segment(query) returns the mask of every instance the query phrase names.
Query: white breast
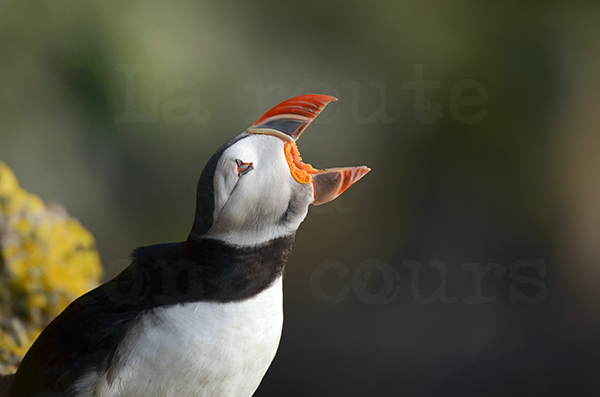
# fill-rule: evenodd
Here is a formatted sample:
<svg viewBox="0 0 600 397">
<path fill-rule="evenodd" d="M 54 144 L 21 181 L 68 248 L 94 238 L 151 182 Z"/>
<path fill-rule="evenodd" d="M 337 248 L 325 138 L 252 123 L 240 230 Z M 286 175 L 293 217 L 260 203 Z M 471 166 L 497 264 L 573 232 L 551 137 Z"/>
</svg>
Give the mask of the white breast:
<svg viewBox="0 0 600 397">
<path fill-rule="evenodd" d="M 147 397 L 158 396 L 184 397 L 189 396 L 251 396 L 258 386 L 275 355 L 279 343 L 283 321 L 282 298 L 282 280 L 280 276 L 272 286 L 254 297 L 241 302 L 225 303 L 200 302 L 155 309 L 155 315 L 149 314 L 139 320 L 124 339 L 122 360 L 115 379 L 111 384 L 107 381 L 106 374 L 89 373 L 77 383 L 78 396 L 126 397 L 141 396 Z"/>
</svg>

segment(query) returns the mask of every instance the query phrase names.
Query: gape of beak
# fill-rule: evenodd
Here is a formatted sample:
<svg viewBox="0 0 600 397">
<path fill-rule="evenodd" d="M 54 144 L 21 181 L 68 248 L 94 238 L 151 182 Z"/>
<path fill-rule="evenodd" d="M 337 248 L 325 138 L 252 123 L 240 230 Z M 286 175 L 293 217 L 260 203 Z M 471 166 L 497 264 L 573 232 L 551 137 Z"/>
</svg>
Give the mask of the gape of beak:
<svg viewBox="0 0 600 397">
<path fill-rule="evenodd" d="M 353 167 L 344 167 L 320 170 L 314 168 L 309 164 L 303 162 L 295 142 L 307 127 L 325 107 L 330 101 L 338 101 L 333 97 L 325 95 L 310 94 L 292 98 L 281 103 L 270 110 L 252 126 L 247 129 L 248 134 L 267 134 L 276 136 L 286 141 L 284 148 L 287 161 L 292 175 L 296 181 L 303 184 L 312 183 L 314 188 L 314 199 L 313 204 L 318 205 L 332 201 L 371 170 L 367 166 Z"/>
</svg>

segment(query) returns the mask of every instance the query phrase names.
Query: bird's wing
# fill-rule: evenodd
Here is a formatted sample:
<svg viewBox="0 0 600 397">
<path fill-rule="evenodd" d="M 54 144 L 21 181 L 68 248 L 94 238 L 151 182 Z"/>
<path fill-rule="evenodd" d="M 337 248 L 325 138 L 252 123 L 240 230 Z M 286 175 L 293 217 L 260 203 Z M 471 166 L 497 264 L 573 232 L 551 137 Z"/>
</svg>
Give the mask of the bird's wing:
<svg viewBox="0 0 600 397">
<path fill-rule="evenodd" d="M 72 303 L 56 318 L 47 326 L 34 343 L 22 361 L 16 374 L 13 389 L 13 395 L 26 396 L 53 391 L 68 392 L 75 382 L 86 372 L 93 369 L 100 372 L 107 371 L 114 364 L 117 348 L 133 321 L 144 309 L 145 305 L 138 305 L 137 300 L 144 299 L 139 292 L 127 293 L 138 277 L 145 278 L 143 268 L 135 261 L 122 273 L 114 279 L 82 296 Z"/>
</svg>

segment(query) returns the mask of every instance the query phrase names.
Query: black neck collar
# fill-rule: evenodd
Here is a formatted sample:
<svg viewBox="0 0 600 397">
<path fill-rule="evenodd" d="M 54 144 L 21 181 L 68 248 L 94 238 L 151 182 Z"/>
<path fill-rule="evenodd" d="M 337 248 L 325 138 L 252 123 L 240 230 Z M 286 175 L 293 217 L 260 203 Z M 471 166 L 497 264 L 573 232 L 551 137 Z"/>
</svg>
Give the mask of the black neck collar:
<svg viewBox="0 0 600 397">
<path fill-rule="evenodd" d="M 214 300 L 223 302 L 247 299 L 261 292 L 272 284 L 275 280 L 283 275 L 285 265 L 291 252 L 295 236 L 292 235 L 275 239 L 259 246 L 245 247 L 232 247 L 216 240 L 204 239 L 200 241 L 190 240 L 186 241 L 186 248 L 183 256 L 185 261 L 201 270 L 203 293 L 204 300 Z"/>
<path fill-rule="evenodd" d="M 294 234 L 272 240 L 262 245 L 249 247 L 234 247 L 215 240 L 206 239 L 196 240 L 190 237 L 185 243 L 161 244 L 137 249 L 133 254 L 134 262 L 118 276 L 100 288 L 104 288 L 108 298 L 116 300 L 117 305 L 128 311 L 135 306 L 142 310 L 175 304 L 204 301 L 229 302 L 244 300 L 253 297 L 267 288 L 282 275 L 294 241 Z"/>
</svg>

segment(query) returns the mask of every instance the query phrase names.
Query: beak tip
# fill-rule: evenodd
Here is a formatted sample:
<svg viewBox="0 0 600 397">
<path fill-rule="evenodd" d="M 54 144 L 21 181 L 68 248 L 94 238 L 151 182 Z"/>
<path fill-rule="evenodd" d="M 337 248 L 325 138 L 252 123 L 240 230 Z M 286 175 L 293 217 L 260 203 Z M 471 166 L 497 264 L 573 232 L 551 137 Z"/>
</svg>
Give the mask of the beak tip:
<svg viewBox="0 0 600 397">
<path fill-rule="evenodd" d="M 318 205 L 326 203 L 333 200 L 371 171 L 371 168 L 364 166 L 359 166 L 357 167 L 349 167 L 326 170 L 323 170 L 313 175 L 312 179 L 315 192 L 315 198 L 313 204 Z"/>
<path fill-rule="evenodd" d="M 363 177 L 372 170 L 371 169 L 371 168 L 365 165 L 354 168 L 354 174 L 351 182 L 349 186 L 348 187 L 352 184 L 353 184 Z"/>
</svg>

